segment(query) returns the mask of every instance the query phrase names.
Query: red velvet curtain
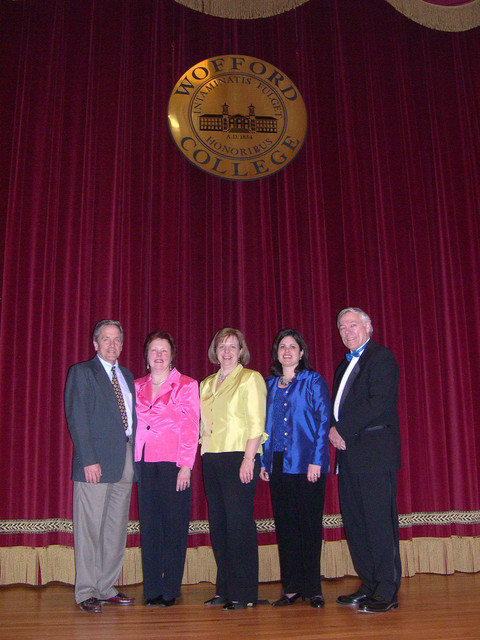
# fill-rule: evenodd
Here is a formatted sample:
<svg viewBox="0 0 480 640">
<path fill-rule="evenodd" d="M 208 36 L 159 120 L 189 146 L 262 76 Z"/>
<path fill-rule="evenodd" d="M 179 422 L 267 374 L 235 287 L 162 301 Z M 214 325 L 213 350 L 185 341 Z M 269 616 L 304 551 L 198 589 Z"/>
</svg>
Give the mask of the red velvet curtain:
<svg viewBox="0 0 480 640">
<path fill-rule="evenodd" d="M 73 544 L 66 523 L 71 519 L 70 442 L 63 411 L 63 387 L 69 365 L 92 356 L 91 332 L 96 320 L 110 316 L 123 322 L 126 335 L 122 361 L 137 377 L 144 374 L 141 351 L 145 335 L 156 327 L 170 331 L 178 342 L 178 369 L 200 380 L 213 370 L 205 354 L 215 330 L 228 324 L 244 330 L 252 356 L 251 366 L 267 374 L 271 342 L 279 328 L 293 325 L 305 335 L 315 367 L 330 382 L 344 351 L 334 326 L 335 313 L 345 305 L 359 305 L 372 315 L 375 338 L 395 352 L 402 373 L 399 403 L 403 441 L 403 464 L 399 479 L 399 510 L 403 517 L 402 537 L 479 535 L 480 404 L 477 381 L 480 341 L 475 319 L 480 317 L 480 117 L 480 30 L 460 33 L 435 32 L 410 21 L 382 0 L 322 0 L 266 20 L 235 21 L 203 15 L 169 0 L 1 0 L 1 49 L 2 73 L 0 185 L 0 247 L 3 269 L 0 327 L 0 441 L 4 459 L 0 496 L 0 545 Z M 168 131 L 166 110 L 169 94 L 178 78 L 196 62 L 222 54 L 246 54 L 272 62 L 296 83 L 304 97 L 310 120 L 305 147 L 286 169 L 270 177 L 246 183 L 224 181 L 194 168 L 176 149 Z M 199 460 L 194 471 L 192 520 L 207 519 Z M 271 517 L 268 488 L 259 483 L 256 517 Z M 328 478 L 326 514 L 338 513 L 336 479 Z M 340 528 L 326 530 L 326 539 L 339 539 Z M 197 534 L 189 544 L 205 544 L 209 539 Z M 137 517 L 134 498 L 130 517 Z"/>
</svg>

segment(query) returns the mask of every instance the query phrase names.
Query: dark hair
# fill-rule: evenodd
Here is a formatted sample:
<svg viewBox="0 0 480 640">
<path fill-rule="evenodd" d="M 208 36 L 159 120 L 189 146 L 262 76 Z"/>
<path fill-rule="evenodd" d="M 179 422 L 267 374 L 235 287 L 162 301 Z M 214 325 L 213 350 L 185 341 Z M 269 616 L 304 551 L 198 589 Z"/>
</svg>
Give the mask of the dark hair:
<svg viewBox="0 0 480 640">
<path fill-rule="evenodd" d="M 223 342 L 229 337 L 237 337 L 241 351 L 240 358 L 240 362 L 244 367 L 250 362 L 250 354 L 243 334 L 240 330 L 230 327 L 226 327 L 216 332 L 210 344 L 208 351 L 208 358 L 212 364 L 218 364 L 216 352 L 218 345 Z"/>
<path fill-rule="evenodd" d="M 153 341 L 157 339 L 161 339 L 165 340 L 170 344 L 172 357 L 171 360 L 171 366 L 174 367 L 177 351 L 176 346 L 172 336 L 167 332 L 157 330 L 152 332 L 148 334 L 144 342 L 143 350 L 146 367 L 148 368 L 148 352 L 150 345 Z"/>
<path fill-rule="evenodd" d="M 295 374 L 303 370 L 312 370 L 312 367 L 309 361 L 308 348 L 304 339 L 300 332 L 294 329 L 285 328 L 285 329 L 280 330 L 275 339 L 272 348 L 272 358 L 273 362 L 270 368 L 270 373 L 275 376 L 281 376 L 283 373 L 283 369 L 278 359 L 278 350 L 280 342 L 287 336 L 291 336 L 298 344 L 303 354 L 295 370 Z"/>
<path fill-rule="evenodd" d="M 98 343 L 98 339 L 102 329 L 107 326 L 116 326 L 119 330 L 122 343 L 123 343 L 124 337 L 123 327 L 119 321 L 109 319 L 105 319 L 98 322 L 95 326 L 93 332 L 93 341 Z"/>
</svg>

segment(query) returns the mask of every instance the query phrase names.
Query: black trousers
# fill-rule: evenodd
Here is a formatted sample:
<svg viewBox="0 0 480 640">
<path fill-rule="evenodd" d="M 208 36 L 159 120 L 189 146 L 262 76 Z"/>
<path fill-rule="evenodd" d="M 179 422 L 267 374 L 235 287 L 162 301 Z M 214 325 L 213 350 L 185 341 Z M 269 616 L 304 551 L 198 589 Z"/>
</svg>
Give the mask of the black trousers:
<svg viewBox="0 0 480 640">
<path fill-rule="evenodd" d="M 188 537 L 191 496 L 191 488 L 176 492 L 176 482 L 179 469 L 174 462 L 142 462 L 137 463 L 139 510 L 139 517 L 142 553 L 142 562 L 145 599 L 151 599 L 161 595 L 167 600 L 179 596 L 184 569 Z"/>
<path fill-rule="evenodd" d="M 362 582 L 360 589 L 367 595 L 374 595 L 389 601 L 395 597 L 400 586 L 401 574 L 401 563 L 399 549 L 399 536 L 398 513 L 396 500 L 397 488 L 397 476 L 396 471 L 357 474 L 352 472 L 346 463 L 340 468 L 339 479 L 339 492 L 341 512 L 346 536 L 354 567 Z"/>
<path fill-rule="evenodd" d="M 208 505 L 210 534 L 214 554 L 217 566 L 217 594 L 231 601 L 256 602 L 258 595 L 258 544 L 255 520 L 253 516 L 253 503 L 260 470 L 259 455 L 255 457 L 254 479 L 249 483 L 245 484 L 240 481 L 239 472 L 243 457 L 243 452 L 228 452 L 224 453 L 207 453 L 202 456 L 204 485 Z"/>
<path fill-rule="evenodd" d="M 308 598 L 321 594 L 320 560 L 322 544 L 322 522 L 325 496 L 326 474 L 322 474 L 316 483 L 308 482 L 306 474 L 291 474 L 283 473 L 283 453 L 274 452 L 270 488 L 280 563 L 282 586 L 285 593 L 301 593 Z"/>
</svg>

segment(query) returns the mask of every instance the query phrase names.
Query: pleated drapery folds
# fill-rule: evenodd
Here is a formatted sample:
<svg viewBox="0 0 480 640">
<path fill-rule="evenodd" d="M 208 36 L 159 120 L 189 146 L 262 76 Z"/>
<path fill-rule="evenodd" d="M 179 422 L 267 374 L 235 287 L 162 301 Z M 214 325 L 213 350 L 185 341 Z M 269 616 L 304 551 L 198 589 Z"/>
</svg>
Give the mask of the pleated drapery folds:
<svg viewBox="0 0 480 640">
<path fill-rule="evenodd" d="M 146 334 L 157 327 L 171 332 L 178 346 L 178 370 L 199 380 L 213 371 L 206 354 L 212 335 L 223 326 L 238 326 L 245 334 L 252 357 L 251 367 L 267 374 L 272 340 L 281 327 L 294 326 L 306 337 L 314 366 L 330 383 L 344 350 L 335 328 L 335 313 L 347 304 L 365 308 L 372 317 L 375 339 L 393 350 L 401 370 L 400 407 L 403 464 L 399 476 L 402 552 L 407 570 L 479 570 L 480 395 L 477 391 L 480 333 L 475 327 L 480 308 L 480 115 L 480 42 L 477 29 L 460 33 L 434 32 L 408 19 L 383 0 L 327 0 L 307 3 L 270 18 L 241 21 L 211 17 L 169 0 L 28 0 L 1 3 L 1 48 L 2 74 L 0 182 L 0 255 L 3 267 L 0 318 L 0 443 L 4 458 L 0 497 L 0 582 L 16 581 L 16 558 L 23 558 L 23 575 L 43 581 L 71 575 L 71 445 L 63 410 L 63 389 L 69 365 L 93 356 L 91 333 L 95 322 L 106 316 L 121 320 L 126 334 L 121 360 L 137 377 L 145 374 L 141 348 Z M 272 62 L 297 84 L 307 106 L 309 126 L 305 145 L 291 165 L 269 178 L 243 183 L 218 179 L 190 164 L 177 150 L 168 131 L 166 108 L 171 90 L 183 73 L 198 61 L 225 54 L 248 55 Z M 208 528 L 200 458 L 193 470 L 190 557 L 204 565 L 186 567 L 192 581 L 208 566 Z M 348 571 L 334 474 L 327 481 L 324 569 L 334 576 Z M 255 506 L 267 576 L 276 575 L 270 547 L 275 544 L 268 487 L 260 482 Z M 127 574 L 138 578 L 137 504 L 132 501 Z"/>
</svg>

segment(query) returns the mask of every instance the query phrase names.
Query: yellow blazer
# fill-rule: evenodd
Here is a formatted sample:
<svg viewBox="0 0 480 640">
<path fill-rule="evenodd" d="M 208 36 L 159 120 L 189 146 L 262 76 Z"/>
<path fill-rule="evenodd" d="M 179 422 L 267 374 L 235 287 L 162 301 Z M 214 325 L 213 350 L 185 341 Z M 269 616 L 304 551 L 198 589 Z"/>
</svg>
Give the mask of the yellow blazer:
<svg viewBox="0 0 480 640">
<path fill-rule="evenodd" d="M 220 372 L 210 375 L 200 383 L 201 421 L 200 439 L 201 447 L 201 454 L 207 453 L 218 453 L 236 451 L 244 451 L 248 440 L 261 436 L 261 442 L 257 453 L 262 453 L 261 445 L 268 437 L 265 431 L 266 407 L 266 386 L 263 378 L 259 372 L 243 368 L 239 363 L 223 382 L 218 390 L 216 390 L 218 377 Z"/>
</svg>

